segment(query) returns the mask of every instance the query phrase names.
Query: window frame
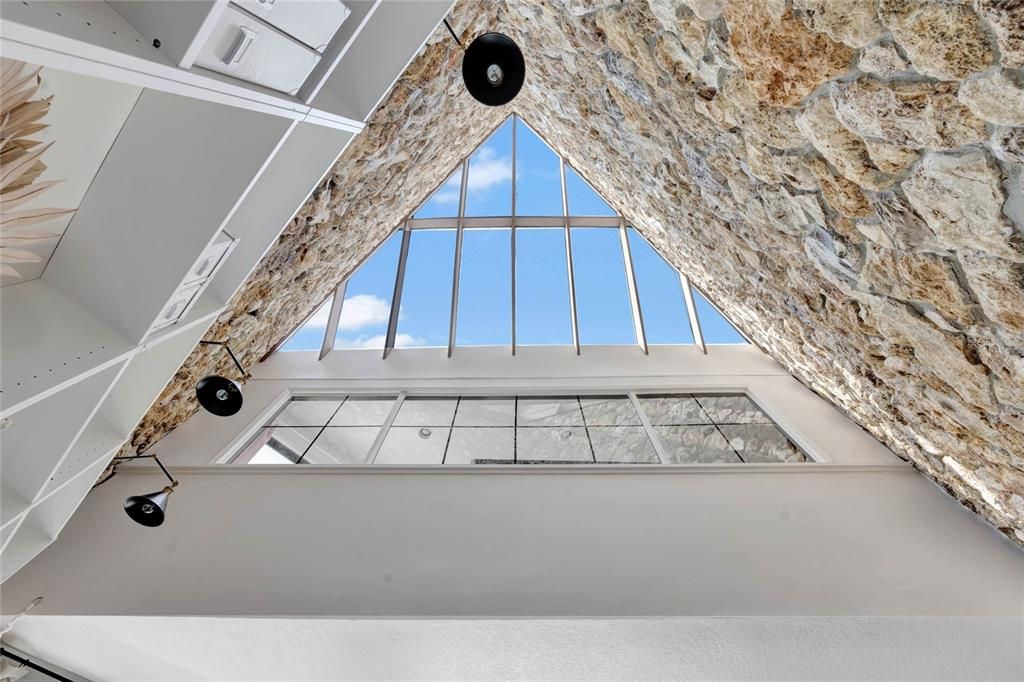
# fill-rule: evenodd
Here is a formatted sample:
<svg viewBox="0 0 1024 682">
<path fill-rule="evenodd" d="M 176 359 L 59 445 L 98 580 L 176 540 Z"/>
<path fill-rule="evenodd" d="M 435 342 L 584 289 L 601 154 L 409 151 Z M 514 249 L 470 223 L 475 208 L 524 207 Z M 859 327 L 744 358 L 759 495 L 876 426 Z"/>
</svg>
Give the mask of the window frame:
<svg viewBox="0 0 1024 682">
<path fill-rule="evenodd" d="M 815 448 L 811 447 L 791 429 L 784 427 L 773 413 L 747 389 L 738 387 L 674 388 L 647 386 L 624 379 L 621 386 L 637 384 L 638 388 L 609 387 L 573 388 L 521 388 L 498 390 L 452 386 L 426 386 L 397 391 L 371 387 L 326 388 L 318 389 L 289 388 L 281 393 L 251 421 L 214 462 L 218 464 L 251 466 L 238 460 L 293 400 L 313 399 L 342 400 L 353 397 L 396 397 L 368 453 L 368 462 L 358 464 L 320 464 L 315 466 L 392 470 L 407 468 L 432 469 L 447 471 L 487 468 L 507 470 L 529 469 L 550 470 L 554 467 L 561 471 L 567 467 L 573 470 L 609 469 L 620 472 L 623 467 L 638 467 L 661 470 L 672 468 L 716 467 L 780 467 L 786 469 L 795 466 L 826 463 L 831 461 Z M 580 464 L 546 464 L 529 466 L 514 464 L 376 464 L 375 460 L 405 400 L 411 398 L 513 397 L 518 398 L 541 398 L 554 397 L 623 396 L 630 401 L 659 460 L 655 463 L 620 463 L 599 462 Z M 664 446 L 640 403 L 640 398 L 648 396 L 710 396 L 723 394 L 747 397 L 766 417 L 770 424 L 788 439 L 806 458 L 806 462 L 747 462 L 737 453 L 740 463 L 675 463 L 668 461 Z M 292 467 L 296 463 L 255 465 L 271 467 Z"/>
</svg>

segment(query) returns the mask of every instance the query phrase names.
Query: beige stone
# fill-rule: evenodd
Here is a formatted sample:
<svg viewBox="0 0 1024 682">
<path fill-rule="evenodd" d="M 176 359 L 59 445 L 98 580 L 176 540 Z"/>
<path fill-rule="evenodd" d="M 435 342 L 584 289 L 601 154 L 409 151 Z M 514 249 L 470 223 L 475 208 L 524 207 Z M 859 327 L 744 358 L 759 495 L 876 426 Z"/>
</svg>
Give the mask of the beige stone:
<svg viewBox="0 0 1024 682">
<path fill-rule="evenodd" d="M 852 132 L 839 121 L 830 98 L 822 95 L 809 104 L 805 110 L 796 117 L 796 124 L 803 134 L 815 147 L 844 177 L 865 188 L 875 190 L 883 189 L 893 184 L 896 180 L 895 176 L 878 169 L 870 158 L 863 140 Z"/>
<path fill-rule="evenodd" d="M 901 174 L 921 157 L 918 151 L 885 142 L 881 142 L 870 138 L 865 138 L 864 140 L 870 160 L 882 171 L 895 175 Z"/>
<path fill-rule="evenodd" d="M 901 56 L 895 46 L 891 44 L 875 44 L 867 47 L 862 51 L 858 61 L 858 66 L 862 71 L 875 74 L 882 78 L 888 78 L 908 70 L 910 66 L 909 62 Z"/>
<path fill-rule="evenodd" d="M 907 148 L 920 148 L 947 149 L 983 141 L 989 135 L 983 122 L 957 100 L 955 86 L 947 84 L 882 82 L 872 78 L 861 78 L 854 81 L 837 83 L 832 86 L 831 97 L 838 117 L 847 128 L 865 138 L 871 138 Z"/>
<path fill-rule="evenodd" d="M 975 0 L 974 4 L 978 13 L 991 27 L 1001 54 L 1001 64 L 1008 68 L 1024 68 L 1024 3 L 1013 0 Z"/>
<path fill-rule="evenodd" d="M 993 132 L 992 139 L 992 145 L 995 155 L 1003 161 L 1010 163 L 1024 164 L 1024 128 L 996 127 Z"/>
<path fill-rule="evenodd" d="M 757 99 L 750 86 L 740 74 L 733 74 L 725 81 L 721 94 L 727 103 L 730 117 L 739 125 L 757 136 L 772 147 L 783 150 L 800 146 L 807 143 L 795 123 L 793 111 L 785 108 L 773 106 Z"/>
<path fill-rule="evenodd" d="M 968 326 L 974 322 L 970 298 L 960 285 L 954 268 L 946 258 L 926 253 L 904 253 L 877 245 L 868 245 L 865 267 L 862 272 L 865 283 L 869 284 L 874 292 L 916 304 L 934 306 L 939 314 L 946 320 L 962 327 Z"/>
<path fill-rule="evenodd" d="M 1010 126 L 1024 126 L 1024 78 L 999 70 L 963 82 L 960 87 L 958 96 L 960 101 L 965 105 L 978 117 L 993 123 Z"/>
<path fill-rule="evenodd" d="M 1024 332 L 1024 263 L 995 258 L 980 253 L 965 250 L 957 254 L 968 282 L 977 297 L 979 303 L 987 316 L 999 325 L 1013 332 Z"/>
<path fill-rule="evenodd" d="M 790 184 L 793 188 L 806 191 L 817 190 L 818 186 L 817 178 L 802 154 L 781 154 L 772 158 L 773 164 L 781 179 Z"/>
<path fill-rule="evenodd" d="M 914 210 L 922 216 L 944 247 L 951 250 L 976 250 L 994 256 L 1024 263 L 1024 255 L 1009 223 L 1003 217 L 1001 212 L 1005 197 L 1000 181 L 1000 173 L 986 154 L 978 151 L 959 154 L 928 154 L 901 186 Z"/>
<path fill-rule="evenodd" d="M 681 0 L 681 2 L 690 8 L 696 16 L 706 21 L 712 20 L 723 13 L 726 0 Z"/>
<path fill-rule="evenodd" d="M 827 204 L 836 211 L 844 216 L 861 218 L 875 215 L 870 205 L 859 186 L 844 177 L 833 172 L 826 162 L 820 159 L 816 159 L 809 164 L 821 189 L 822 195 Z"/>
<path fill-rule="evenodd" d="M 848 47 L 835 42 L 823 34 L 811 31 L 789 11 L 780 17 L 772 16 L 761 4 L 740 0 L 730 0 L 725 10 L 730 29 L 730 43 L 736 60 L 759 98 L 772 105 L 795 106 L 820 85 L 846 70 L 855 53 Z"/>
<path fill-rule="evenodd" d="M 942 80 L 957 80 L 986 69 L 995 60 L 987 36 L 968 0 L 879 0 L 879 16 L 908 55 L 916 70 L 923 74 Z"/>
<path fill-rule="evenodd" d="M 873 3 L 861 2 L 852 2 L 848 0 L 794 0 L 793 6 L 806 25 L 814 31 L 826 33 L 835 41 L 857 48 L 864 47 L 880 36 L 884 30 L 877 16 Z"/>
</svg>

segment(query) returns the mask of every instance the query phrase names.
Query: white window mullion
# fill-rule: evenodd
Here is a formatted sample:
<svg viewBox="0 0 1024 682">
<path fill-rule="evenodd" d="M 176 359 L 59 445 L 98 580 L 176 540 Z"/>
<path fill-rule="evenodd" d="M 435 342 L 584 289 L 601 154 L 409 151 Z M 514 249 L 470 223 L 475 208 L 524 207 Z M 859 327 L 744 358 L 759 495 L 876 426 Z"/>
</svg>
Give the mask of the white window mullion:
<svg viewBox="0 0 1024 682">
<path fill-rule="evenodd" d="M 642 407 L 635 392 L 631 391 L 627 394 L 634 408 L 649 439 L 653 446 L 661 464 L 665 464 L 670 463 L 666 455 L 664 448 L 659 439 Z"/>
<path fill-rule="evenodd" d="M 696 343 L 704 354 L 708 354 L 694 303 L 691 287 L 687 277 L 680 272 L 680 283 L 682 287 L 684 298 L 695 343 Z"/>
<path fill-rule="evenodd" d="M 401 302 L 407 260 L 411 238 L 411 229 L 407 220 L 402 232 L 402 239 L 398 264 L 397 268 L 391 308 L 389 315 L 388 328 L 386 336 L 383 358 L 386 359 L 395 346 L 399 313 Z"/>
<path fill-rule="evenodd" d="M 328 320 L 318 360 L 322 360 L 333 349 L 344 301 L 345 293 L 347 286 L 347 281 L 343 281 L 336 288 L 332 302 Z"/>
<path fill-rule="evenodd" d="M 404 391 L 399 393 L 392 407 L 370 449 L 367 459 L 367 464 L 373 464 L 394 421 L 407 395 Z"/>
<path fill-rule="evenodd" d="M 569 222 L 565 172 L 565 159 L 559 156 L 560 166 L 560 175 L 563 215 L 564 227 L 564 239 L 565 243 L 571 319 L 572 325 L 573 343 L 576 354 L 579 355 L 581 351 L 576 301 L 576 294 L 571 241 L 571 235 Z"/>
<path fill-rule="evenodd" d="M 464 160 L 463 165 L 460 192 L 459 213 L 457 227 L 453 270 L 448 347 L 447 354 L 449 358 L 452 356 L 455 344 L 457 319 L 462 247 L 464 228 L 464 221 L 468 175 L 468 160 Z"/>
<path fill-rule="evenodd" d="M 645 354 L 649 353 L 636 278 L 627 231 L 624 219 L 620 219 L 619 232 L 628 292 L 637 343 Z"/>
</svg>

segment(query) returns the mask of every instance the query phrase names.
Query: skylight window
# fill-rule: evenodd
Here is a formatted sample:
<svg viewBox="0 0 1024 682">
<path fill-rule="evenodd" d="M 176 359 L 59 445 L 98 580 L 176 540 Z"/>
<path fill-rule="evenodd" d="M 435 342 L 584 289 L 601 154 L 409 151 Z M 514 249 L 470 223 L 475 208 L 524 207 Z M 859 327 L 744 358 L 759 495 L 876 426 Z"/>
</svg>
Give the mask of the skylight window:
<svg viewBox="0 0 1024 682">
<path fill-rule="evenodd" d="M 511 348 L 530 345 L 571 345 L 579 353 L 588 345 L 637 345 L 646 353 L 651 344 L 734 344 L 746 341 L 712 304 L 698 292 L 572 168 L 524 122 L 512 116 L 499 126 L 337 291 L 334 306 L 327 302 L 282 345 L 282 350 L 383 349 L 385 355 L 400 347 L 445 347 L 451 356 L 456 347 L 491 346 Z"/>
</svg>

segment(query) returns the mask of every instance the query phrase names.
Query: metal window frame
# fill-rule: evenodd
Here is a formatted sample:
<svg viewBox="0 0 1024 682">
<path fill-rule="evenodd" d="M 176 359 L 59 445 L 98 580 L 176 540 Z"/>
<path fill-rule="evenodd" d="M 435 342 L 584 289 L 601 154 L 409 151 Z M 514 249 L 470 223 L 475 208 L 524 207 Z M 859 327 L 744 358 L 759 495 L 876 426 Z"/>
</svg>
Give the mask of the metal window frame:
<svg viewBox="0 0 1024 682">
<path fill-rule="evenodd" d="M 515 356 L 517 349 L 517 228 L 554 228 L 563 230 L 566 258 L 568 293 L 574 352 L 579 356 L 582 352 L 579 325 L 571 230 L 578 227 L 617 229 L 619 234 L 636 341 L 643 353 L 650 354 L 634 264 L 628 238 L 628 225 L 632 224 L 623 216 L 570 216 L 569 212 L 566 174 L 567 160 L 560 154 L 538 133 L 517 115 L 512 114 L 512 143 L 511 216 L 485 216 L 469 217 L 465 216 L 471 156 L 509 119 L 502 120 L 461 162 L 458 216 L 437 218 L 414 218 L 415 211 L 407 217 L 400 228 L 403 236 L 397 267 L 383 355 L 386 360 L 395 348 L 398 321 L 412 230 L 455 230 L 456 236 L 452 283 L 447 356 L 452 358 L 456 345 L 463 237 L 466 229 L 511 229 L 510 246 L 511 268 L 511 353 Z M 562 216 L 517 216 L 517 155 L 518 126 L 525 125 L 550 148 L 558 159 Z M 347 277 L 335 290 L 329 321 L 320 351 L 321 360 L 332 350 L 343 305 Z M 695 342 L 703 353 L 707 352 L 688 279 L 677 269 L 682 286 L 683 297 Z M 430 194 L 427 201 L 457 172 L 453 170 Z M 274 350 L 278 349 L 303 325 L 305 320 Z M 349 277 L 375 253 L 376 249 L 351 272 Z"/>
</svg>

